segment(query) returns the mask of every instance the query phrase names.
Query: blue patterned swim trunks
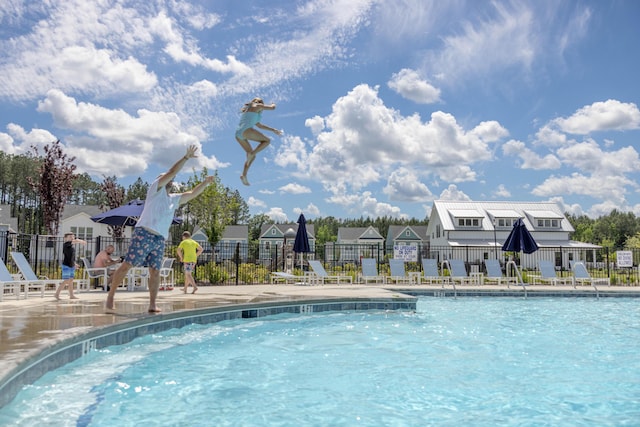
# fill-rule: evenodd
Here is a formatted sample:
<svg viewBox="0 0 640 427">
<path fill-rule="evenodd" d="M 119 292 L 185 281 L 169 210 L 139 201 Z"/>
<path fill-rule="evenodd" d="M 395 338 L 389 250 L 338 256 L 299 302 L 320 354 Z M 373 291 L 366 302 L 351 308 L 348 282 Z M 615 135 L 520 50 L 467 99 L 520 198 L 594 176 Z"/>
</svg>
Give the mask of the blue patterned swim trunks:
<svg viewBox="0 0 640 427">
<path fill-rule="evenodd" d="M 134 228 L 129 248 L 124 260 L 134 266 L 147 266 L 151 268 L 159 270 L 161 267 L 164 255 L 165 244 L 165 240 L 163 236 L 152 233 L 141 227 Z"/>
</svg>

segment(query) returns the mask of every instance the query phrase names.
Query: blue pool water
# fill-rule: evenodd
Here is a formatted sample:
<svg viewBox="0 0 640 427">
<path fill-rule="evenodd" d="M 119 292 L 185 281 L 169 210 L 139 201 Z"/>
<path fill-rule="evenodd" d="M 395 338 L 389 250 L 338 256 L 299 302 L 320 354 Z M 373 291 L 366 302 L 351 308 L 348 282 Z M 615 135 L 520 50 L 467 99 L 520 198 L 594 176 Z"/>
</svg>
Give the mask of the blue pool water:
<svg viewBox="0 0 640 427">
<path fill-rule="evenodd" d="M 419 301 L 417 312 L 340 312 L 294 316 L 288 315 L 194 326 L 142 338 L 126 345 L 101 350 L 48 374 L 21 392 L 11 404 L 0 410 L 0 425 L 41 426 L 134 426 L 143 425 L 190 426 L 537 426 L 607 426 L 640 425 L 640 300 L 618 298 L 606 299 L 424 298 Z"/>
</svg>

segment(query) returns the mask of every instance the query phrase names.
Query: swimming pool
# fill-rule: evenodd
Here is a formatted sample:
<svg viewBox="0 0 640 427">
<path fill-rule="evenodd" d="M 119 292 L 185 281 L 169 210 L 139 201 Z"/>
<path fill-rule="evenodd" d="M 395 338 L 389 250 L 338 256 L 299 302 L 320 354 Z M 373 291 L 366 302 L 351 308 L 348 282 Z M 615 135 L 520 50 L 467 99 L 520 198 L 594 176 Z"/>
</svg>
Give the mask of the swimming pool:
<svg viewBox="0 0 640 427">
<path fill-rule="evenodd" d="M 177 426 L 272 425 L 416 426 L 433 425 L 632 425 L 640 420 L 640 307 L 636 299 L 618 298 L 606 299 L 420 298 L 417 313 L 387 312 L 337 312 L 321 314 L 271 316 L 267 318 L 226 321 L 211 325 L 196 325 L 141 338 L 131 343 L 100 350 L 48 374 L 24 390 L 0 412 L 0 425 L 115 425 L 122 426 L 146 423 Z"/>
</svg>

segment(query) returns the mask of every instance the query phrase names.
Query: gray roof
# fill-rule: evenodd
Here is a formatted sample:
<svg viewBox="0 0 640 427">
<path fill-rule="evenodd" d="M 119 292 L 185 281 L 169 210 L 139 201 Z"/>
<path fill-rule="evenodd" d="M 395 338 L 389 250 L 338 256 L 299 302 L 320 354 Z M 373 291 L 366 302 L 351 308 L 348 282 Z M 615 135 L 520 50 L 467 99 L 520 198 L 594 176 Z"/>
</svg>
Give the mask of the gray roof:
<svg viewBox="0 0 640 427">
<path fill-rule="evenodd" d="M 422 241 L 427 241 L 427 226 L 421 225 L 390 225 L 388 230 L 387 239 L 388 242 L 392 242 L 398 240 L 408 240 L 405 236 L 405 231 L 409 231 L 412 236 L 416 235 L 415 236 Z"/>
<path fill-rule="evenodd" d="M 299 225 L 298 223 L 290 223 L 286 224 L 263 224 L 261 228 L 259 239 L 279 239 L 283 238 L 286 231 L 290 228 L 295 232 L 297 232 Z M 315 240 L 315 229 L 314 224 L 307 223 L 306 226 L 308 236 L 310 240 Z M 270 230 L 274 229 L 276 230 L 276 234 L 271 234 Z"/>
<path fill-rule="evenodd" d="M 227 239 L 228 240 L 248 240 L 248 225 L 229 225 L 225 227 L 222 238 L 223 240 Z"/>
<path fill-rule="evenodd" d="M 104 211 L 97 205 L 80 205 L 66 204 L 63 211 L 61 216 L 61 220 L 65 220 L 81 213 L 86 213 L 90 217 L 94 216 Z"/>
<path fill-rule="evenodd" d="M 383 236 L 379 232 L 376 227 L 368 226 L 370 227 L 340 227 L 338 230 L 338 243 L 347 241 L 370 240 L 384 240 Z"/>
</svg>

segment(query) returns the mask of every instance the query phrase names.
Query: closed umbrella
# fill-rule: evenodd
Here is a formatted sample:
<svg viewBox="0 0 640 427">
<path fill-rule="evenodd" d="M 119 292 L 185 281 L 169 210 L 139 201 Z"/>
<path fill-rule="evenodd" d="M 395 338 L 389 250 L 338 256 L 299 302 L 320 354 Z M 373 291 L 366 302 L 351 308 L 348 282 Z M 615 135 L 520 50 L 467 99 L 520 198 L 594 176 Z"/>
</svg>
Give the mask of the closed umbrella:
<svg viewBox="0 0 640 427">
<path fill-rule="evenodd" d="M 297 221 L 298 227 L 293 247 L 293 252 L 300 254 L 300 265 L 302 269 L 302 261 L 303 253 L 307 253 L 311 252 L 309 241 L 308 234 L 306 227 L 306 220 L 303 214 L 301 213 Z"/>
<path fill-rule="evenodd" d="M 530 254 L 540 249 L 531 234 L 526 227 L 522 218 L 518 218 L 513 227 L 502 248 L 503 251 L 522 252 Z"/>
<path fill-rule="evenodd" d="M 502 251 L 521 252 L 530 254 L 538 250 L 539 248 L 533 237 L 527 228 L 522 218 L 518 218 L 505 242 L 502 247 Z M 510 260 L 507 264 L 507 271 L 510 264 L 513 265 L 518 276 L 520 284 L 524 285 L 520 272 L 515 262 Z"/>
</svg>

